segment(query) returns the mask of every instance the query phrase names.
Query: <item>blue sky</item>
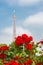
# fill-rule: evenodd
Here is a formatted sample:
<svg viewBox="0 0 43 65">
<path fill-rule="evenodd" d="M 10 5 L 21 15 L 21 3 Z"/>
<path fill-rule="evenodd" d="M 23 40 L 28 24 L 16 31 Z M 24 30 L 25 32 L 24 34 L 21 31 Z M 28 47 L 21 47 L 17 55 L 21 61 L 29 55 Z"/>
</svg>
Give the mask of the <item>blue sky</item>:
<svg viewBox="0 0 43 65">
<path fill-rule="evenodd" d="M 43 0 L 0 0 L 0 43 L 8 43 L 8 45 L 11 41 L 12 43 L 13 33 L 13 21 L 14 9 L 16 12 L 15 11 L 16 17 L 16 29 L 17 27 L 16 31 L 17 29 L 17 35 L 21 35 L 21 34 L 25 33 L 29 35 L 32 35 L 34 39 L 34 41 L 40 41 L 38 40 L 43 39 Z"/>
</svg>

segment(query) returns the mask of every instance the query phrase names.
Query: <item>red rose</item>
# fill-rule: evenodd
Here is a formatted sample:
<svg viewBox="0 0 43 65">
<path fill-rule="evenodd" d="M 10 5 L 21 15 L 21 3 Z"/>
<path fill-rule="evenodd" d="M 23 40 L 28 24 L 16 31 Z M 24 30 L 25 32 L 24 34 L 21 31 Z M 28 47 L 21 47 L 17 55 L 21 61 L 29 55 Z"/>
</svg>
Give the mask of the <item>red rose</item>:
<svg viewBox="0 0 43 65">
<path fill-rule="evenodd" d="M 29 42 L 33 40 L 33 37 L 31 36 L 27 39 L 29 39 Z"/>
<path fill-rule="evenodd" d="M 0 49 L 0 51 L 5 51 L 9 49 L 9 47 L 7 46 L 1 46 Z"/>
<path fill-rule="evenodd" d="M 28 39 L 28 35 L 24 34 L 22 35 L 23 43 L 25 43 L 29 41 Z"/>
<path fill-rule="evenodd" d="M 21 60 L 23 60 L 23 57 L 18 58 Z"/>
<path fill-rule="evenodd" d="M 9 63 L 9 65 L 18 65 L 18 63 L 13 60 L 12 59 Z"/>
<path fill-rule="evenodd" d="M 29 64 L 32 64 L 33 61 L 31 60 L 27 60 L 28 65 Z"/>
<path fill-rule="evenodd" d="M 6 58 L 6 55 L 4 54 L 0 54 L 0 58 Z"/>
<path fill-rule="evenodd" d="M 16 56 L 14 58 L 15 60 L 19 60 L 17 59 L 20 57 Z"/>
<path fill-rule="evenodd" d="M 43 40 L 41 40 L 40 43 L 43 44 Z"/>
<path fill-rule="evenodd" d="M 27 65 L 27 62 L 24 62 L 24 65 Z"/>
<path fill-rule="evenodd" d="M 7 64 L 3 64 L 5 65 L 9 65 L 9 63 L 5 63 Z"/>
<path fill-rule="evenodd" d="M 19 45 L 23 44 L 23 41 L 21 36 L 18 36 L 15 41 L 17 46 L 21 46 Z"/>
<path fill-rule="evenodd" d="M 31 50 L 32 48 L 32 44 L 27 44 L 26 47 L 27 50 Z"/>
<path fill-rule="evenodd" d="M 35 64 L 38 65 L 42 65 L 39 63 Z"/>
<path fill-rule="evenodd" d="M 18 65 L 18 63 L 13 60 L 12 60 L 7 63 L 3 65 Z"/>
<path fill-rule="evenodd" d="M 26 60 L 28 61 L 24 62 L 24 65 L 28 65 L 32 64 L 32 60 Z"/>
</svg>

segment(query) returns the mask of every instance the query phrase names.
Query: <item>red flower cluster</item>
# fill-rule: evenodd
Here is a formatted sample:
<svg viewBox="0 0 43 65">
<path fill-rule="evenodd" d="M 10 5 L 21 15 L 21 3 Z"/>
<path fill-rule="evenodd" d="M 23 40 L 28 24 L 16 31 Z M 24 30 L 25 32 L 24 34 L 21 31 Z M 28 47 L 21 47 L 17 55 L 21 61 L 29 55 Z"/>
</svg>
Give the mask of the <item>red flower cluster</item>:
<svg viewBox="0 0 43 65">
<path fill-rule="evenodd" d="M 33 61 L 32 60 L 28 60 L 22 64 L 23 63 L 14 62 L 16 61 L 12 60 L 11 61 L 3 65 L 31 65 Z"/>
<path fill-rule="evenodd" d="M 25 34 L 21 35 L 23 36 L 18 36 L 15 41 L 17 46 L 21 46 L 19 45 L 29 42 L 33 40 L 32 36 L 27 37 L 29 36 Z"/>
<path fill-rule="evenodd" d="M 18 63 L 13 60 L 9 62 L 3 65 L 18 65 Z"/>
<path fill-rule="evenodd" d="M 37 57 L 35 56 L 36 58 L 34 59 L 34 55 L 37 52 L 37 49 L 36 49 L 38 46 L 39 43 L 41 43 L 43 45 L 43 41 L 40 41 L 37 45 L 34 45 L 34 42 L 31 42 L 33 39 L 32 36 L 28 36 L 29 35 L 23 34 L 22 36 L 19 36 L 16 38 L 15 42 L 11 43 L 11 45 L 9 47 L 7 45 L 4 45 L 4 46 L 0 46 L 0 51 L 1 53 L 0 53 L 0 60 L 1 60 L 1 64 L 3 64 L 3 65 L 33 65 L 35 63 L 35 65 L 43 65 L 43 58 L 42 57 L 43 57 L 43 55 L 40 56 L 38 58 L 40 58 L 40 59 L 37 60 Z M 35 60 L 37 61 L 41 59 L 41 61 L 39 63 L 38 62 L 36 63 Z M 16 47 L 16 45 L 21 47 Z M 30 57 L 32 56 L 33 53 L 33 58 Z M 21 44 L 22 46 L 20 46 Z M 36 51 L 36 52 L 33 51 Z M 16 49 L 16 48 L 18 48 Z M 9 50 L 7 51 L 7 50 Z M 22 51 L 24 51 L 22 52 Z M 30 52 L 28 53 L 28 52 Z M 11 56 L 11 55 L 13 55 Z M 9 60 L 11 60 L 9 61 Z M 34 61 L 34 63 L 33 62 Z M 15 43 L 15 44 L 14 44 Z M 9 48 L 10 47 L 10 48 Z M 19 51 L 20 51 L 20 52 Z M 7 53 L 7 54 L 6 53 Z M 16 56 L 15 56 L 16 55 Z M 42 59 L 41 58 L 42 58 Z"/>
<path fill-rule="evenodd" d="M 27 50 L 31 50 L 32 48 L 32 44 L 27 44 L 26 47 Z"/>
<path fill-rule="evenodd" d="M 5 51 L 9 49 L 9 47 L 7 46 L 1 46 L 0 49 L 0 51 Z"/>
<path fill-rule="evenodd" d="M 6 55 L 4 54 L 0 54 L 0 58 L 6 58 Z"/>
<path fill-rule="evenodd" d="M 24 62 L 24 65 L 31 65 L 33 61 L 31 60 L 26 60 L 28 61 Z"/>
</svg>

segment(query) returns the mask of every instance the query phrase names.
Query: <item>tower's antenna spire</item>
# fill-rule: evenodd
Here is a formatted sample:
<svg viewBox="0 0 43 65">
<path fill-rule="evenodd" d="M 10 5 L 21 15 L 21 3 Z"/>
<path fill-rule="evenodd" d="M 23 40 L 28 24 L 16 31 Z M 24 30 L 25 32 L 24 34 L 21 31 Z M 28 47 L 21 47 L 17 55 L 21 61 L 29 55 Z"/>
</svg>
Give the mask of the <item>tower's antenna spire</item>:
<svg viewBox="0 0 43 65">
<path fill-rule="evenodd" d="M 14 9 L 13 21 L 13 38 L 15 41 L 16 33 L 16 18 L 15 11 Z"/>
</svg>

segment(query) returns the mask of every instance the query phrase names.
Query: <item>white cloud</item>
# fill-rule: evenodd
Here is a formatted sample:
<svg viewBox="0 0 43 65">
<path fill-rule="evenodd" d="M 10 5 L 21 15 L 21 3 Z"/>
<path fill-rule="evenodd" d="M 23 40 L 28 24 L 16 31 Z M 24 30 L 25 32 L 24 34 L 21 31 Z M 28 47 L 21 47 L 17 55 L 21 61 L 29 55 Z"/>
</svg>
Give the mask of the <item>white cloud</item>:
<svg viewBox="0 0 43 65">
<path fill-rule="evenodd" d="M 12 35 L 13 33 L 13 27 L 8 27 L 4 29 L 3 28 L 2 33 L 4 33 L 8 35 Z"/>
<path fill-rule="evenodd" d="M 24 24 L 26 25 L 33 24 L 43 24 L 43 12 L 38 12 L 40 13 L 37 13 L 33 15 L 29 16 L 24 20 Z"/>
<path fill-rule="evenodd" d="M 0 35 L 0 43 L 7 43 L 8 44 L 13 41 L 13 26 L 9 27 L 8 27 L 2 30 L 1 33 L 2 33 L 6 35 Z M 17 30 L 16 28 L 17 32 L 16 30 L 17 34 L 16 32 L 17 36 L 22 34 L 25 33 L 29 35 L 31 35 L 30 31 L 28 31 L 28 30 L 21 27 L 22 26 L 17 26 Z"/>
<path fill-rule="evenodd" d="M 11 6 L 15 5 L 19 5 L 23 6 L 32 5 L 36 3 L 40 2 L 40 0 L 4 0 L 7 4 Z"/>
<path fill-rule="evenodd" d="M 17 29 L 17 35 L 20 35 L 25 33 L 26 34 L 31 35 L 30 31 L 26 29 L 21 27 L 17 27 L 16 31 Z"/>
<path fill-rule="evenodd" d="M 12 41 L 13 39 L 12 34 L 11 36 L 9 35 L 0 35 L 0 43 L 9 45 Z"/>
<path fill-rule="evenodd" d="M 29 31 L 27 29 L 20 27 L 22 26 L 17 26 L 16 29 L 16 34 L 18 35 L 22 35 L 20 34 L 26 33 L 30 35 L 31 35 Z M 4 33 L 8 35 L 13 35 L 13 26 L 9 27 L 8 27 L 1 31 Z"/>
<path fill-rule="evenodd" d="M 40 2 L 40 0 L 19 0 L 19 4 L 23 6 L 28 5 L 32 5 L 36 3 Z"/>
</svg>

